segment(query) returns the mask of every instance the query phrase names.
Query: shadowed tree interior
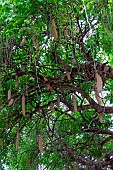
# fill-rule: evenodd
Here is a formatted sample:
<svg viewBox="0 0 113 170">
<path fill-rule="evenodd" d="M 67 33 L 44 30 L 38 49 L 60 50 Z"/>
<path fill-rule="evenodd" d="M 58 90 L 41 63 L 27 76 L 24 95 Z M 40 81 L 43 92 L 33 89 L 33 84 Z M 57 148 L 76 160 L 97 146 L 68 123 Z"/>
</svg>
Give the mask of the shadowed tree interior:
<svg viewBox="0 0 113 170">
<path fill-rule="evenodd" d="M 13 0 L 5 0 L 5 2 L 0 2 L 0 11 L 1 19 L 0 28 L 1 32 L 0 37 L 0 97 L 1 101 L 0 110 L 0 165 L 2 170 L 4 163 L 9 169 L 16 170 L 36 170 L 40 169 L 51 170 L 102 170 L 113 169 L 113 127 L 112 117 L 113 111 L 113 22 L 113 4 L 111 0 L 95 0 L 91 1 L 87 0 L 73 0 L 69 1 L 65 0 L 42 0 L 38 1 L 32 0 L 21 1 Z"/>
</svg>

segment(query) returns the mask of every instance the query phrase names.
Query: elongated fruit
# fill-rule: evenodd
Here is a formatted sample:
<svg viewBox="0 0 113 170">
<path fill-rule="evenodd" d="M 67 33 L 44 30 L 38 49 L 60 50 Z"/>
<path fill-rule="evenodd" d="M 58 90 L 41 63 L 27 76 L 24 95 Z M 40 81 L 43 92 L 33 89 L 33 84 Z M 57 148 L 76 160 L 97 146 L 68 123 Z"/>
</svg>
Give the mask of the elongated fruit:
<svg viewBox="0 0 113 170">
<path fill-rule="evenodd" d="M 22 115 L 25 116 L 25 95 L 23 93 L 22 98 Z"/>
<path fill-rule="evenodd" d="M 18 88 L 18 75 L 16 75 L 15 78 L 15 87 Z"/>
<path fill-rule="evenodd" d="M 103 123 L 103 120 L 102 113 L 99 113 L 99 119 L 100 123 Z"/>
<path fill-rule="evenodd" d="M 37 53 L 39 49 L 38 38 L 36 34 L 34 34 L 32 38 L 33 44 L 35 46 Z"/>
<path fill-rule="evenodd" d="M 23 38 L 20 44 L 22 46 L 24 46 L 26 41 L 26 37 L 23 37 Z"/>
<path fill-rule="evenodd" d="M 71 79 L 70 74 L 71 73 L 66 70 L 66 73 L 68 81 L 72 80 Z"/>
<path fill-rule="evenodd" d="M 16 142 L 16 150 L 18 150 L 19 146 L 20 137 L 20 133 L 18 129 L 17 131 Z"/>
<path fill-rule="evenodd" d="M 102 99 L 100 97 L 98 92 L 95 92 L 95 96 L 97 101 L 99 105 L 102 105 Z"/>
<path fill-rule="evenodd" d="M 75 95 L 72 95 L 72 97 L 74 108 L 74 112 L 77 112 L 77 107 Z"/>
<path fill-rule="evenodd" d="M 39 142 L 38 143 L 40 152 L 43 153 L 44 152 L 43 145 L 43 140 L 42 133 L 40 133 L 39 138 Z"/>
<path fill-rule="evenodd" d="M 14 100 L 12 99 L 11 98 L 11 89 L 9 89 L 8 92 L 8 97 L 9 103 L 8 101 L 8 106 L 11 106 L 12 105 Z"/>
<path fill-rule="evenodd" d="M 97 73 L 95 74 L 96 80 L 96 90 L 99 94 L 100 93 L 102 92 L 103 84 L 101 76 Z"/>
<path fill-rule="evenodd" d="M 51 32 L 55 40 L 59 39 L 58 38 L 58 35 L 55 22 L 54 19 L 52 19 L 51 24 Z"/>
<path fill-rule="evenodd" d="M 65 30 L 65 38 L 67 42 L 68 40 L 69 42 L 70 38 L 68 34 L 68 30 Z"/>
</svg>

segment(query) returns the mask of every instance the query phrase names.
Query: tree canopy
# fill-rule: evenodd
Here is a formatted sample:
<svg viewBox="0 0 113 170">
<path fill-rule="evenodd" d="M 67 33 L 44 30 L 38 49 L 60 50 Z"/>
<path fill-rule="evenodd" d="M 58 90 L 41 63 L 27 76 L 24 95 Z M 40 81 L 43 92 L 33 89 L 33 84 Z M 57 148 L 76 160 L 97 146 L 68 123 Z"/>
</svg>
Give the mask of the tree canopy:
<svg viewBox="0 0 113 170">
<path fill-rule="evenodd" d="M 1 101 L 0 110 L 0 168 L 3 169 L 5 164 L 9 170 L 38 170 L 42 169 L 49 170 L 101 170 L 113 169 L 113 116 L 112 118 L 113 110 L 113 4 L 112 0 L 56 0 L 6 0 L 0 2 L 0 53 L 0 97 Z"/>
</svg>

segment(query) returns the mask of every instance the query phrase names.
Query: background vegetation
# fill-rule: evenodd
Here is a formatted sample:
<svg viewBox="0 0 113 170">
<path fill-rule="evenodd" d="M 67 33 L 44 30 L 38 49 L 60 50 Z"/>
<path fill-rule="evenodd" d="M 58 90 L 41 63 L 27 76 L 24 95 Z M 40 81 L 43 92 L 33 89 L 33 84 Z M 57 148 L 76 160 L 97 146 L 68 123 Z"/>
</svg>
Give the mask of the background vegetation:
<svg viewBox="0 0 113 170">
<path fill-rule="evenodd" d="M 1 101 L 0 110 L 0 165 L 2 170 L 4 164 L 8 166 L 8 170 L 33 170 L 37 169 L 60 170 L 92 170 L 113 169 L 113 141 L 112 121 L 113 107 L 113 30 L 113 4 L 111 0 L 70 0 L 39 0 L 6 0 L 0 3 L 0 53 L 0 97 Z M 97 81 L 96 72 L 100 77 L 99 87 L 102 82 L 103 89 L 101 93 L 97 94 L 98 89 L 96 83 Z"/>
</svg>

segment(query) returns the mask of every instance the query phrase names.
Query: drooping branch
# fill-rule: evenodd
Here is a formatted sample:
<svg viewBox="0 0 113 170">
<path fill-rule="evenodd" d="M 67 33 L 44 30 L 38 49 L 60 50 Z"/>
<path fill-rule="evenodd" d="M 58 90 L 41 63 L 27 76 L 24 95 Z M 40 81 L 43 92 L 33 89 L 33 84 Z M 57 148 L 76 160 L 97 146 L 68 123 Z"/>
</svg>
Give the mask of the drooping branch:
<svg viewBox="0 0 113 170">
<path fill-rule="evenodd" d="M 87 129 L 82 130 L 85 132 L 94 132 L 95 133 L 96 132 L 98 134 L 104 134 L 109 135 L 113 137 L 113 132 L 109 130 L 102 130 L 98 128 L 92 127 L 91 127 Z"/>
</svg>

